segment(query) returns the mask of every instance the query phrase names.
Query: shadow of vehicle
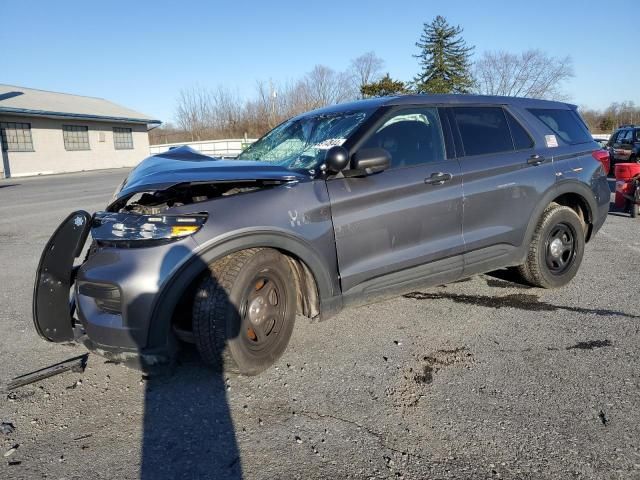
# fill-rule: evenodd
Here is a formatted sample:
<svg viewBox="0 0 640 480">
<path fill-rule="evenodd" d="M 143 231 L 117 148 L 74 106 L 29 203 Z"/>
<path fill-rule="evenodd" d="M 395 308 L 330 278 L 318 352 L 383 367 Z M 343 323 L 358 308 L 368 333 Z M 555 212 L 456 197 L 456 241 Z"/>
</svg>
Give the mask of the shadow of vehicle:
<svg viewBox="0 0 640 480">
<path fill-rule="evenodd" d="M 233 422 L 227 398 L 227 392 L 224 374 L 206 366 L 200 359 L 194 346 L 183 344 L 175 364 L 142 376 L 146 382 L 145 391 L 140 476 L 143 480 L 190 478 L 242 479 L 242 469 Z M 189 302 L 184 302 L 179 306 L 185 310 L 179 312 L 182 317 L 190 318 Z M 169 253 L 174 254 L 187 253 L 185 247 L 177 246 Z M 204 263 L 202 267 L 208 275 L 209 271 Z M 229 337 L 238 332 L 227 332 Z"/>
<path fill-rule="evenodd" d="M 509 268 L 505 268 L 486 273 L 485 275 L 505 283 L 501 285 L 496 282 L 491 284 L 488 280 L 489 286 L 497 286 L 505 288 L 510 286 L 514 288 L 536 288 L 525 282 L 514 266 Z"/>
</svg>

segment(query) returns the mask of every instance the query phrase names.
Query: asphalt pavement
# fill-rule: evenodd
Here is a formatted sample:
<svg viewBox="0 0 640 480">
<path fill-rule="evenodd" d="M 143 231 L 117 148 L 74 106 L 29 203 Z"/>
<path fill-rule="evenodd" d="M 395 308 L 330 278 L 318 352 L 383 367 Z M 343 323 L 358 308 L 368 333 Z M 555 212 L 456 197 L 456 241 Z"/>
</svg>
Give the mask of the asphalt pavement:
<svg viewBox="0 0 640 480">
<path fill-rule="evenodd" d="M 345 311 L 327 322 L 312 324 L 299 316 L 288 350 L 275 366 L 256 378 L 217 374 L 202 365 L 193 350 L 186 350 L 175 369 L 150 377 L 92 354 L 85 373 L 67 373 L 0 395 L 0 478 L 102 479 L 227 478 L 268 479 L 402 478 L 521 479 L 569 478 L 639 479 L 640 470 L 640 222 L 613 211 L 598 236 L 588 244 L 581 271 L 569 286 L 553 291 L 524 287 L 502 272 L 416 292 L 384 302 Z M 72 209 L 102 209 L 126 173 L 126 169 L 35 178 L 0 180 L 0 382 L 83 353 L 83 346 L 48 344 L 37 336 L 31 320 L 31 297 L 35 270 L 42 248 L 57 225 Z"/>
</svg>

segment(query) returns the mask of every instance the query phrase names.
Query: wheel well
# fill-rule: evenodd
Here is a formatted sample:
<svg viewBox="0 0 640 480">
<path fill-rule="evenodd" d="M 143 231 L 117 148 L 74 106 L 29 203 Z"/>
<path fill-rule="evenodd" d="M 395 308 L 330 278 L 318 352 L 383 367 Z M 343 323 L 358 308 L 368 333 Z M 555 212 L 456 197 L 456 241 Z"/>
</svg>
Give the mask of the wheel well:
<svg viewBox="0 0 640 480">
<path fill-rule="evenodd" d="M 582 196 L 576 193 L 565 193 L 555 198 L 553 202 L 563 206 L 569 207 L 575 211 L 582 221 L 584 225 L 585 241 L 588 242 L 591 236 L 592 228 L 592 213 L 588 203 Z"/>
<path fill-rule="evenodd" d="M 317 286 L 316 280 L 312 272 L 305 262 L 290 252 L 279 249 L 277 250 L 286 257 L 291 268 L 296 286 L 297 298 L 296 297 L 297 313 L 312 319 L 316 317 L 320 314 L 320 297 Z M 180 295 L 180 299 L 175 306 L 172 315 L 171 323 L 174 330 L 187 332 L 192 330 L 191 315 L 194 297 L 197 287 L 209 270 L 204 264 L 202 269 L 184 289 Z"/>
</svg>

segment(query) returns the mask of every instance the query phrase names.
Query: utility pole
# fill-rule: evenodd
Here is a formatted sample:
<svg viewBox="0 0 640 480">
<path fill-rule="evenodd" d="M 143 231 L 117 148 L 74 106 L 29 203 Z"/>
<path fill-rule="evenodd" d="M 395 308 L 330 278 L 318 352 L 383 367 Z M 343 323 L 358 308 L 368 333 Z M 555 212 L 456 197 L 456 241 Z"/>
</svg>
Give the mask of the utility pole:
<svg viewBox="0 0 640 480">
<path fill-rule="evenodd" d="M 275 125 L 275 109 L 276 105 L 275 105 L 277 94 L 273 87 L 273 83 L 271 79 L 270 79 L 269 83 L 270 89 L 270 111 L 269 128 L 273 128 Z"/>
</svg>

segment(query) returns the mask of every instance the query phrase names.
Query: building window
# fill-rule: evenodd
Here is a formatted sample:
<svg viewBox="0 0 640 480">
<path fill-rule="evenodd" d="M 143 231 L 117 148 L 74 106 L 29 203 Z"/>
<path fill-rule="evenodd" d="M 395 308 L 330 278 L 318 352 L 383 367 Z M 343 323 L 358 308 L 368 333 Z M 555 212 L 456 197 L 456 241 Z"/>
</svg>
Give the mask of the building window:
<svg viewBox="0 0 640 480">
<path fill-rule="evenodd" d="M 0 122 L 0 132 L 2 147 L 4 151 L 25 152 L 34 151 L 31 133 L 31 127 L 30 123 Z"/>
<path fill-rule="evenodd" d="M 114 127 L 113 129 L 114 145 L 116 150 L 125 149 L 133 149 L 132 129 L 123 127 Z"/>
<path fill-rule="evenodd" d="M 88 126 L 67 125 L 63 125 L 63 136 L 65 149 L 69 151 L 86 150 L 90 150 L 88 131 Z"/>
</svg>

